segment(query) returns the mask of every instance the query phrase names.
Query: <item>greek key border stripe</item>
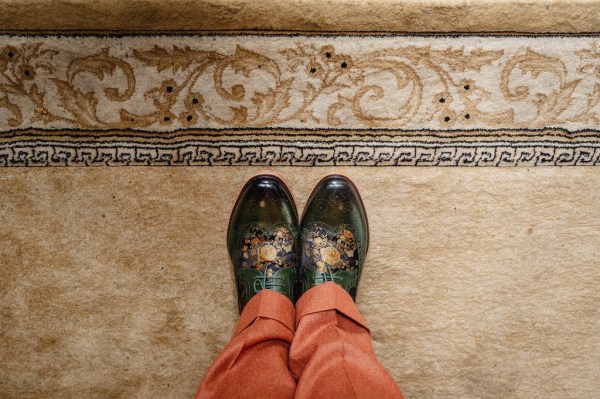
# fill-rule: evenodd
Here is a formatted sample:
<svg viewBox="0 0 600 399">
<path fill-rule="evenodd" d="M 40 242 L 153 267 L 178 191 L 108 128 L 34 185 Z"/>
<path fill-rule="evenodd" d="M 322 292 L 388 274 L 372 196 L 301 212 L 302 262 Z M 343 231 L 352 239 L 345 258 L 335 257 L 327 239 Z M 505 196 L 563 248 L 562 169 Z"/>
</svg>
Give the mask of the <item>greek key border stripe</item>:
<svg viewBox="0 0 600 399">
<path fill-rule="evenodd" d="M 14 141 L 0 143 L 0 167 L 83 167 L 168 166 L 301 166 L 309 167 L 328 166 L 359 166 L 382 167 L 405 166 L 467 167 L 542 166 L 597 166 L 600 162 L 600 137 L 590 137 L 572 142 L 558 139 L 543 140 L 490 139 L 486 141 L 458 139 L 443 141 L 429 141 L 420 139 L 396 140 L 387 138 L 358 140 L 349 136 L 324 140 L 308 139 L 302 135 L 280 139 L 247 138 L 243 141 L 225 135 L 159 142 L 146 142 L 120 138 L 96 140 L 76 140 L 69 138 L 18 139 Z"/>
</svg>

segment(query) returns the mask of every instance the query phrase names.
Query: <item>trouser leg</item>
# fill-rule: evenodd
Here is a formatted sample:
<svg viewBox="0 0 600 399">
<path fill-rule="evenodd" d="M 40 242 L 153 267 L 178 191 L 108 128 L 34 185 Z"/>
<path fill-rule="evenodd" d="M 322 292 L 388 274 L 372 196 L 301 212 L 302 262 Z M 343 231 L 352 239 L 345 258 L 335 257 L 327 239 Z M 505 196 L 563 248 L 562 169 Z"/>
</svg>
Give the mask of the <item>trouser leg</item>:
<svg viewBox="0 0 600 399">
<path fill-rule="evenodd" d="M 372 346 L 369 329 L 350 296 L 336 284 L 332 282 L 316 286 L 303 294 L 296 306 L 296 332 L 290 348 L 290 370 L 298 381 L 295 394 L 295 398 L 326 398 L 330 399 L 341 398 L 345 399 L 360 398 L 402 398 L 402 394 L 392 378 L 377 359 Z"/>
<path fill-rule="evenodd" d="M 242 313 L 231 340 L 211 365 L 202 382 L 196 395 L 196 399 L 215 398 L 293 398 L 295 390 L 295 381 L 288 368 L 289 347 L 294 335 L 295 312 L 292 302 L 284 295 L 268 290 L 263 290 L 248 303 Z"/>
</svg>

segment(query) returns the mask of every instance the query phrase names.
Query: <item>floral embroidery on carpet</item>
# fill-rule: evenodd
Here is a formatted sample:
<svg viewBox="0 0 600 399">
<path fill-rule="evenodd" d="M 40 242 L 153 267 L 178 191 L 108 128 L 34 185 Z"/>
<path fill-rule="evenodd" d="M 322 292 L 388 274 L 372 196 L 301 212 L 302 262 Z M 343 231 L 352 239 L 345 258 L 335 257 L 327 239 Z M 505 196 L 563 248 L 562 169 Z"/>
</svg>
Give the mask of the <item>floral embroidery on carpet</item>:
<svg viewBox="0 0 600 399">
<path fill-rule="evenodd" d="M 600 36 L 509 36 L 307 35 L 200 34 L 196 35 L 100 36 L 0 35 L 0 166 L 180 166 L 493 166 L 596 165 L 600 163 Z"/>
</svg>

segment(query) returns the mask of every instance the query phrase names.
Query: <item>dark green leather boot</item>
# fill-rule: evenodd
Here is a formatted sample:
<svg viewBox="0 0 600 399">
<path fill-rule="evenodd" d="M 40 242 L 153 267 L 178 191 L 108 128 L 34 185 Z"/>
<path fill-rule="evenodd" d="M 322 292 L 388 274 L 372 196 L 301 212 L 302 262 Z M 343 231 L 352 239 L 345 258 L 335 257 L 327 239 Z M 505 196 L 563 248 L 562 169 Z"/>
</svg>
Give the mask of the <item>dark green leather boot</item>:
<svg viewBox="0 0 600 399">
<path fill-rule="evenodd" d="M 368 224 L 365 209 L 357 189 L 350 179 L 341 175 L 331 175 L 322 179 L 315 188 L 309 198 L 302 218 L 300 232 L 300 242 L 302 250 L 299 277 L 303 292 L 318 284 L 332 281 L 343 287 L 351 296 L 355 300 L 359 280 L 367 252 L 369 239 L 368 234 Z"/>
<path fill-rule="evenodd" d="M 235 272 L 240 313 L 251 298 L 263 289 L 272 289 L 293 299 L 293 286 L 295 281 L 296 239 L 298 232 L 298 220 L 296 207 L 288 188 L 279 177 L 268 174 L 262 174 L 253 177 L 245 184 L 234 206 L 228 227 L 228 248 Z"/>
</svg>

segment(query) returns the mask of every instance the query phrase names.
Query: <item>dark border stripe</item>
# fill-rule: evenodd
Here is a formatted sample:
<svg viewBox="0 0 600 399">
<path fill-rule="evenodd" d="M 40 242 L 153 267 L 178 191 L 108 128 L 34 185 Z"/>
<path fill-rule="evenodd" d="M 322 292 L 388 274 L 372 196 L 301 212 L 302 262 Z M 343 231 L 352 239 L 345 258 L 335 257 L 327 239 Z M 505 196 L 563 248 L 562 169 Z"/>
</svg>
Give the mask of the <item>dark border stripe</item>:
<svg viewBox="0 0 600 399">
<path fill-rule="evenodd" d="M 392 32 L 388 33 L 377 31 L 351 32 L 319 31 L 296 31 L 292 32 L 280 31 L 257 32 L 253 31 L 180 31 L 158 31 L 154 32 L 144 31 L 107 30 L 97 31 L 72 30 L 64 29 L 55 31 L 25 30 L 11 30 L 5 31 L 0 29 L 0 36 L 13 37 L 33 37 L 52 38 L 69 37 L 118 38 L 141 37 L 259 37 L 320 38 L 352 37 L 385 38 L 419 37 L 428 38 L 432 37 L 439 38 L 479 37 L 484 38 L 509 38 L 513 37 L 526 38 L 562 37 L 567 38 L 579 37 L 584 38 L 600 38 L 600 32 L 576 32 L 572 33 L 550 32 L 534 33 L 512 32 L 492 32 L 488 33 L 476 32 L 472 33 L 468 32 Z"/>
</svg>

